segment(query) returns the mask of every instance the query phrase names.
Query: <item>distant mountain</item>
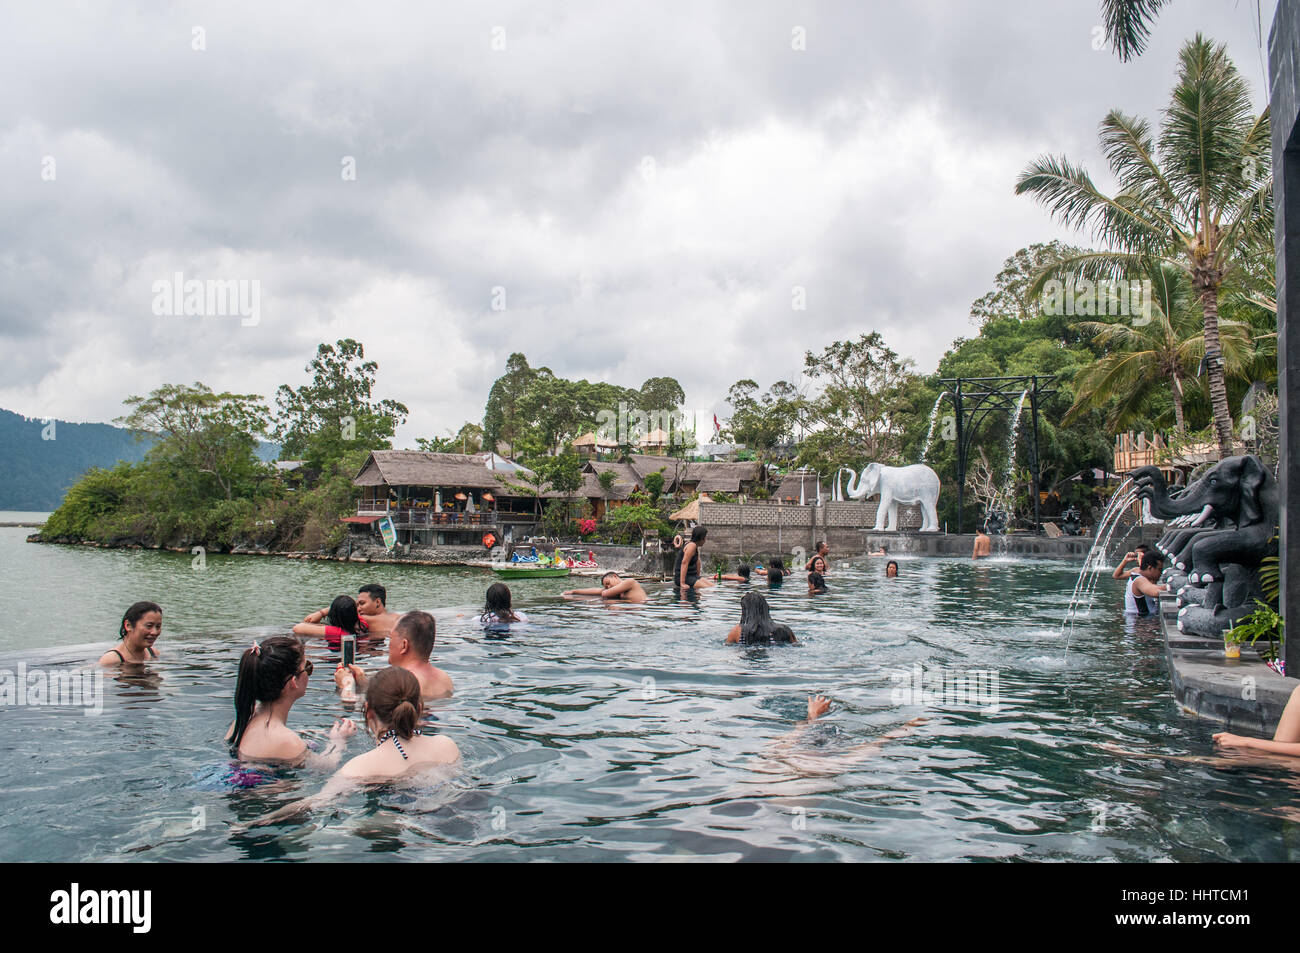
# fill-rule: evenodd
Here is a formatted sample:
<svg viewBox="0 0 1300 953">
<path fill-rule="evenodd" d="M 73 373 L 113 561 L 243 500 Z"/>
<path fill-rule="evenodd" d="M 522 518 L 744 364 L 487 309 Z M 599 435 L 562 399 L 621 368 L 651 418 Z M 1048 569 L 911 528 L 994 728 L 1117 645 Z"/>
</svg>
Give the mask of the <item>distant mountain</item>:
<svg viewBox="0 0 1300 953">
<path fill-rule="evenodd" d="M 153 441 L 139 440 L 127 429 L 100 423 L 74 423 L 56 420 L 50 424 L 0 409 L 0 510 L 51 511 L 59 506 L 67 489 L 92 467 L 110 468 L 120 461 L 136 462 L 142 459 Z M 258 450 L 258 457 L 269 462 L 279 456 L 279 445 L 264 442 Z"/>
</svg>

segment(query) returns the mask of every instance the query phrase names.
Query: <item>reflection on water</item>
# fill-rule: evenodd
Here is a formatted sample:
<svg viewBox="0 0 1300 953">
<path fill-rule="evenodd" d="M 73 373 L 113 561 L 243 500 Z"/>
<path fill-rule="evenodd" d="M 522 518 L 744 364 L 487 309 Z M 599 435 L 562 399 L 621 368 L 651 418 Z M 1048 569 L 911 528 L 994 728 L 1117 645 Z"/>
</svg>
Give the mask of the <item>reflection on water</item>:
<svg viewBox="0 0 1300 953">
<path fill-rule="evenodd" d="M 1212 728 L 1178 712 L 1154 627 L 1124 626 L 1118 584 L 1078 623 L 1068 662 L 1057 632 L 1078 568 L 1066 562 L 1005 558 L 992 561 L 900 559 L 900 577 L 885 579 L 883 558 L 834 569 L 828 595 L 810 599 L 801 584 L 761 592 L 801 640 L 799 646 L 725 646 L 746 587 L 729 583 L 690 598 L 652 583 L 647 604 L 625 610 L 557 597 L 566 580 L 537 580 L 512 587 L 531 622 L 487 634 L 476 623 L 489 575 L 484 572 L 209 558 L 211 577 L 195 578 L 185 557 L 32 547 L 57 571 L 71 607 L 49 606 L 66 638 L 43 640 L 29 634 L 0 651 L 0 665 L 76 666 L 106 643 L 102 622 L 77 620 L 85 596 L 118 612 L 135 597 L 158 597 L 166 611 L 162 658 L 140 673 L 104 679 L 103 714 L 25 706 L 4 710 L 0 734 L 0 859 L 356 860 L 396 853 L 413 860 L 710 858 L 768 860 L 964 859 L 1285 860 L 1295 777 L 1283 767 L 1118 757 L 1097 747 L 1105 741 L 1154 754 L 1209 756 Z M 219 741 L 232 716 L 236 659 L 251 639 L 280 631 L 331 596 L 376 578 L 391 586 L 396 608 L 430 607 L 439 621 L 435 661 L 455 679 L 457 696 L 431 704 L 431 716 L 463 751 L 462 773 L 434 787 L 397 784 L 352 793 L 293 824 L 233 830 L 321 787 L 324 778 L 305 769 L 270 772 L 264 783 L 244 784 Z M 916 704 L 898 698 L 899 674 L 919 664 L 929 673 L 997 672 L 998 705 Z M 314 643 L 315 676 L 289 724 L 318 742 L 342 711 L 330 679 L 336 655 Z M 798 729 L 811 693 L 832 697 L 831 715 Z M 360 662 L 371 670 L 384 660 L 374 653 Z M 367 750 L 358 734 L 348 754 Z"/>
</svg>

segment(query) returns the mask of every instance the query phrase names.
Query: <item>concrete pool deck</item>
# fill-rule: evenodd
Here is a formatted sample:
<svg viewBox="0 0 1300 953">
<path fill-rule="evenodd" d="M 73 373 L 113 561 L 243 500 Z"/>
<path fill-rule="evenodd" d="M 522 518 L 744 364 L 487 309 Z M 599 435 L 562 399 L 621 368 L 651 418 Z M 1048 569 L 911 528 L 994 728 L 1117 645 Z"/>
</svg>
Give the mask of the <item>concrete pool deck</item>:
<svg viewBox="0 0 1300 953">
<path fill-rule="evenodd" d="M 1229 730 L 1271 738 L 1287 702 L 1300 680 L 1279 675 L 1265 665 L 1254 649 L 1243 645 L 1240 660 L 1224 658 L 1222 641 L 1184 635 L 1177 629 L 1177 600 L 1172 595 L 1161 598 L 1161 624 L 1175 701 L 1189 714 L 1219 723 Z"/>
</svg>

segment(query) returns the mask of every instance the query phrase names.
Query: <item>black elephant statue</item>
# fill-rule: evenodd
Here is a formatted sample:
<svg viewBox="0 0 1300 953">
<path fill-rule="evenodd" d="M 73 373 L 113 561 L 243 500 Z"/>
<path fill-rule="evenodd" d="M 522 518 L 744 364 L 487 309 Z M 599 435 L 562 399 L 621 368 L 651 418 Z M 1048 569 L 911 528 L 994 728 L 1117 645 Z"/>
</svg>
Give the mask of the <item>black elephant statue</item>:
<svg viewBox="0 0 1300 953">
<path fill-rule="evenodd" d="M 1262 596 L 1258 580 L 1258 564 L 1273 551 L 1279 513 L 1278 487 L 1273 472 L 1252 454 L 1224 458 L 1185 488 L 1171 492 L 1159 468 L 1150 465 L 1130 473 L 1140 498 L 1148 501 L 1152 515 L 1171 522 L 1155 547 L 1169 559 L 1166 577 L 1179 592 L 1179 630 L 1213 638 L 1255 609 L 1254 601 Z"/>
<path fill-rule="evenodd" d="M 1071 505 L 1060 515 L 1062 534 L 1069 536 L 1077 536 L 1082 534 L 1082 523 L 1080 514 L 1076 506 Z"/>
</svg>

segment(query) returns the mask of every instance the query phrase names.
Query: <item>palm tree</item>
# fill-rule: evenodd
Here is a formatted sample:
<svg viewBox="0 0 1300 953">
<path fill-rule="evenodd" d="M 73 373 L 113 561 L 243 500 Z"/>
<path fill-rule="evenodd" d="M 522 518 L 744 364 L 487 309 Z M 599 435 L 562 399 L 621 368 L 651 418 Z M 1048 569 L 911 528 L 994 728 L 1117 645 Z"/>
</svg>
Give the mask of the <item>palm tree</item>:
<svg viewBox="0 0 1300 953">
<path fill-rule="evenodd" d="M 1101 123 L 1101 143 L 1120 189 L 1113 197 L 1102 194 L 1084 169 L 1052 156 L 1037 158 L 1017 179 L 1016 194 L 1031 193 L 1065 224 L 1078 229 L 1088 226 L 1105 249 L 1066 257 L 1040 274 L 1031 293 L 1039 291 L 1050 277 L 1064 273 L 1119 280 L 1143 268 L 1148 259 L 1173 264 L 1186 272 L 1202 307 L 1207 382 L 1221 457 L 1232 454 L 1232 419 L 1228 404 L 1218 312 L 1220 289 L 1240 277 L 1244 256 L 1272 233 L 1272 188 L 1268 110 L 1253 118 L 1248 87 L 1227 56 L 1224 45 L 1215 46 L 1199 34 L 1181 49 L 1178 79 L 1164 117 L 1157 150 L 1147 123 L 1113 109 Z"/>
<path fill-rule="evenodd" d="M 1168 263 L 1149 263 L 1144 273 L 1153 288 L 1149 322 L 1078 322 L 1073 326 L 1093 335 L 1093 343 L 1109 352 L 1079 374 L 1076 380 L 1076 399 L 1062 420 L 1068 426 L 1080 413 L 1105 406 L 1111 398 L 1117 398 L 1106 425 L 1119 430 L 1144 411 L 1151 394 L 1168 382 L 1171 388 L 1176 433 L 1186 433 L 1184 399 L 1186 384 L 1204 353 L 1205 341 L 1198 302 L 1186 272 Z M 1246 323 L 1221 318 L 1220 331 L 1227 370 L 1237 376 L 1249 365 L 1254 352 L 1251 329 Z"/>
<path fill-rule="evenodd" d="M 1106 37 L 1122 61 L 1128 61 L 1143 52 L 1153 23 L 1159 10 L 1168 0 L 1103 0 L 1101 5 Z"/>
</svg>

